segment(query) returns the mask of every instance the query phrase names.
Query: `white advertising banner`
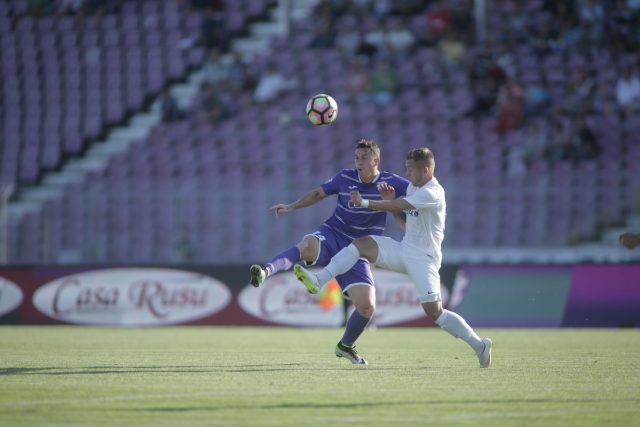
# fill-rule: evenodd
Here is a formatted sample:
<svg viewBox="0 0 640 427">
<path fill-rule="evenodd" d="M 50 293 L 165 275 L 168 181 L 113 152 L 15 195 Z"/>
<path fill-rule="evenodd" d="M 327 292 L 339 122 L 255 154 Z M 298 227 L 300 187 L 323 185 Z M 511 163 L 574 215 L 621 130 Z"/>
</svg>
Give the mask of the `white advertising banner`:
<svg viewBox="0 0 640 427">
<path fill-rule="evenodd" d="M 238 301 L 241 308 L 250 314 L 262 320 L 285 325 L 328 327 L 341 326 L 344 317 L 342 303 L 335 305 L 328 310 L 323 310 L 316 295 L 310 295 L 290 271 L 276 275 L 268 279 L 257 289 L 250 286 L 246 287 L 240 292 Z M 417 320 L 426 316 L 416 296 L 413 284 L 407 275 L 388 271 L 376 268 L 373 272 L 376 288 L 376 309 L 372 324 L 380 326 L 388 326 Z M 449 294 L 444 284 L 441 288 L 443 303 L 447 302 Z"/>
<path fill-rule="evenodd" d="M 0 277 L 0 316 L 1 316 L 10 312 L 17 308 L 21 303 L 23 299 L 23 294 L 21 289 L 14 283 L 4 278 Z"/>
<path fill-rule="evenodd" d="M 227 286 L 215 279 L 198 273 L 180 270 L 156 268 L 115 268 L 89 271 L 62 277 L 42 285 L 33 295 L 33 305 L 41 312 L 54 319 L 65 322 L 79 324 L 125 326 L 147 326 L 177 324 L 197 320 L 219 312 L 227 306 L 231 299 L 231 294 Z"/>
</svg>

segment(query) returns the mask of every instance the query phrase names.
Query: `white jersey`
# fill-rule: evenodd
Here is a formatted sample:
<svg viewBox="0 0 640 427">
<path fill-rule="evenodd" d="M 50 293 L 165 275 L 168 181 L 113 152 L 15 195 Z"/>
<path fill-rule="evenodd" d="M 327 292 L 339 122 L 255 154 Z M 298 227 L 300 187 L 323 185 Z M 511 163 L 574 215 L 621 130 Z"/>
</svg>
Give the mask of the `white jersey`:
<svg viewBox="0 0 640 427">
<path fill-rule="evenodd" d="M 430 181 L 420 187 L 409 184 L 405 200 L 416 209 L 405 211 L 406 217 L 405 233 L 402 242 L 416 251 L 416 255 L 425 254 L 432 258 L 439 268 L 442 258 L 441 246 L 444 236 L 446 210 L 445 191 L 434 176 Z"/>
</svg>

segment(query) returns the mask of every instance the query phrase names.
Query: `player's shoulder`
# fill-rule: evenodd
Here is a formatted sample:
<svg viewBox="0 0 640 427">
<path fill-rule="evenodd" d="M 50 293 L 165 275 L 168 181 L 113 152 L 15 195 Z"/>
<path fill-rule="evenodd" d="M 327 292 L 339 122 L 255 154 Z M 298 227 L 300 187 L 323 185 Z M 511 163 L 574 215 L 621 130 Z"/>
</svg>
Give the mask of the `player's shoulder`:
<svg viewBox="0 0 640 427">
<path fill-rule="evenodd" d="M 348 182 L 360 182 L 359 176 L 357 170 L 355 169 L 342 169 L 337 175 L 338 178 L 343 181 Z"/>
<path fill-rule="evenodd" d="M 381 171 L 378 180 L 380 182 L 388 181 L 389 182 L 399 182 L 408 183 L 407 179 L 401 176 L 391 172 L 385 171 Z"/>
</svg>

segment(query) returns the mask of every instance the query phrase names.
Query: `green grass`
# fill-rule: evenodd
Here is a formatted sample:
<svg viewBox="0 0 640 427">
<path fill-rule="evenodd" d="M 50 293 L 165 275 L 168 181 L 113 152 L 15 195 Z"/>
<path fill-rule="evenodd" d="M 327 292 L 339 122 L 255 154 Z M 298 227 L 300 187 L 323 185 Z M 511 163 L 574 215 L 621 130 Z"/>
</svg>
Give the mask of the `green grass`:
<svg viewBox="0 0 640 427">
<path fill-rule="evenodd" d="M 493 367 L 481 370 L 474 355 L 464 343 L 435 328 L 389 328 L 367 331 L 359 341 L 359 351 L 369 359 L 369 367 L 353 366 L 333 355 L 333 348 L 342 331 L 329 329 L 186 327 L 142 329 L 0 326 L 0 425 L 5 426 L 333 426 L 337 425 L 388 426 L 462 425 L 467 426 L 531 426 L 640 425 L 640 330 L 520 329 L 496 329 L 479 331 L 495 340 Z"/>
</svg>

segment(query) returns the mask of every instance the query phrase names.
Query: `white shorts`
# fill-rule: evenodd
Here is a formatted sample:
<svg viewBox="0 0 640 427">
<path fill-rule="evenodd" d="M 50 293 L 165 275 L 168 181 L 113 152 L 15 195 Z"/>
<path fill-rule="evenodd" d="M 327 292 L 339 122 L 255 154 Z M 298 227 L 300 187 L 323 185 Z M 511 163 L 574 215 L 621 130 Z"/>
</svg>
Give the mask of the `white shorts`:
<svg viewBox="0 0 640 427">
<path fill-rule="evenodd" d="M 423 253 L 418 253 L 413 249 L 400 242 L 385 236 L 370 236 L 375 240 L 378 246 L 378 256 L 375 265 L 385 269 L 401 273 L 407 274 L 411 279 L 414 284 L 418 299 L 423 303 L 441 301 L 439 267 L 434 261 L 432 257 Z"/>
</svg>

